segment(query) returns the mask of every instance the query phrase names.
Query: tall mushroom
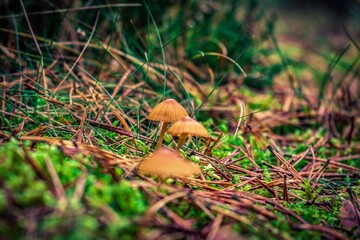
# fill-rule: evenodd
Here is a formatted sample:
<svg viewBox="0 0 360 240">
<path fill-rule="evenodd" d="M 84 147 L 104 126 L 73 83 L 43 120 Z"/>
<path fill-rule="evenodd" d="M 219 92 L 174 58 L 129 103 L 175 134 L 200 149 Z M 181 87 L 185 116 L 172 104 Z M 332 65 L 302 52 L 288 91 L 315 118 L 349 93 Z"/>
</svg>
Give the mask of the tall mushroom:
<svg viewBox="0 0 360 240">
<path fill-rule="evenodd" d="M 171 135 L 174 136 L 178 136 L 180 137 L 177 148 L 179 149 L 184 142 L 187 136 L 191 137 L 192 136 L 197 136 L 207 138 L 211 138 L 211 137 L 205 127 L 200 123 L 193 119 L 188 116 L 187 116 L 176 122 L 169 128 L 167 132 Z"/>
<path fill-rule="evenodd" d="M 174 122 L 179 120 L 189 115 L 186 111 L 176 100 L 172 99 L 167 99 L 162 102 L 156 105 L 150 112 L 146 118 L 150 120 L 163 122 L 159 138 L 157 142 L 156 149 L 160 147 L 163 141 L 166 129 L 169 123 L 170 122 Z"/>
<path fill-rule="evenodd" d="M 177 153 L 173 150 L 163 147 L 162 147 L 155 150 L 152 154 L 145 158 L 141 164 L 140 164 L 138 169 L 140 173 L 151 175 L 156 175 L 162 178 L 171 177 L 179 177 L 184 178 L 192 176 L 201 173 L 199 166 L 192 162 L 182 157 Z"/>
</svg>

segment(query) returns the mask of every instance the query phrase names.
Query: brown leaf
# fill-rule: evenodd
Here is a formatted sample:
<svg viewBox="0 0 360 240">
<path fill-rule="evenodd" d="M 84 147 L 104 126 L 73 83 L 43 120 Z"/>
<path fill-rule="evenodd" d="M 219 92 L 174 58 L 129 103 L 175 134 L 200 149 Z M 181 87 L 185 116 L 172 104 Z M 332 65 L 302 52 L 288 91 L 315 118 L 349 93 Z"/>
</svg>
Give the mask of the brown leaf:
<svg viewBox="0 0 360 240">
<path fill-rule="evenodd" d="M 355 227 L 355 230 L 357 227 L 357 234 L 360 234 L 360 218 L 359 220 L 360 213 L 358 209 L 356 209 L 352 202 L 348 200 L 344 200 L 340 209 L 340 213 L 339 217 L 340 221 L 345 228 L 350 229 Z"/>
</svg>

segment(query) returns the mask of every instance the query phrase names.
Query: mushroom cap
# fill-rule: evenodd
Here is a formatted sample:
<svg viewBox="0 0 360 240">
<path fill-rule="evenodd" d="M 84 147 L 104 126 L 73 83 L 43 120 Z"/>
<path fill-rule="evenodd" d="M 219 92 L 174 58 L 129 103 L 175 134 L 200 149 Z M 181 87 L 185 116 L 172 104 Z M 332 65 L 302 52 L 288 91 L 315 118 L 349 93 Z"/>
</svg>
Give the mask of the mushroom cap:
<svg viewBox="0 0 360 240">
<path fill-rule="evenodd" d="M 200 123 L 193 119 L 188 116 L 187 116 L 176 122 L 169 128 L 167 132 L 171 135 L 173 136 L 177 136 L 183 134 L 188 134 L 194 136 L 198 136 L 206 138 L 210 138 L 210 136 L 208 132 L 204 126 Z"/>
<path fill-rule="evenodd" d="M 165 122 L 174 122 L 183 118 L 189 114 L 186 111 L 176 100 L 172 99 L 167 99 L 162 102 L 156 105 L 150 112 L 147 117 L 150 120 Z"/>
<path fill-rule="evenodd" d="M 192 162 L 182 157 L 174 151 L 167 148 L 162 147 L 152 152 L 154 153 L 145 158 L 138 168 L 139 171 L 145 174 L 152 175 L 157 175 L 163 178 L 172 176 L 177 177 L 189 177 L 201 173 L 199 166 Z"/>
</svg>

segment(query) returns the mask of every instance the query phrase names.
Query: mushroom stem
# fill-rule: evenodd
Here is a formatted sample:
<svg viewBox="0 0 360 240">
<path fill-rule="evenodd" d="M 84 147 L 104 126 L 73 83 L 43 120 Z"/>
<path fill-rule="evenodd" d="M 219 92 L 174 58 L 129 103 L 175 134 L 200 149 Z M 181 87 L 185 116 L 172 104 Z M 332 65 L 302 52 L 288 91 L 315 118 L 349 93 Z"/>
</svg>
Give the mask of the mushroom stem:
<svg viewBox="0 0 360 240">
<path fill-rule="evenodd" d="M 160 135 L 158 139 L 157 144 L 155 149 L 158 149 L 162 144 L 164 138 L 165 132 L 169 123 L 170 122 L 163 122 Z"/>
<path fill-rule="evenodd" d="M 181 146 L 182 146 L 185 141 L 186 138 L 188 134 L 181 134 L 180 137 L 177 147 L 178 151 L 179 150 Z"/>
</svg>

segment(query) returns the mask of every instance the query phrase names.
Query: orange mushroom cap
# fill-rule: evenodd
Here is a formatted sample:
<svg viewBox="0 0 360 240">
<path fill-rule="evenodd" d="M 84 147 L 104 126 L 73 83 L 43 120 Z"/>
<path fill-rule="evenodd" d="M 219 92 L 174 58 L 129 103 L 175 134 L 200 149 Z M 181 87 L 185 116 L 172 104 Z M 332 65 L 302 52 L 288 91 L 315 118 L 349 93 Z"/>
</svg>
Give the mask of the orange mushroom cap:
<svg viewBox="0 0 360 240">
<path fill-rule="evenodd" d="M 150 112 L 147 117 L 148 119 L 156 121 L 167 122 L 173 122 L 177 121 L 186 116 L 188 116 L 188 114 L 186 111 L 176 100 L 172 99 L 167 99 L 162 102 L 156 105 Z"/>
<path fill-rule="evenodd" d="M 174 151 L 167 148 L 161 147 L 153 152 L 150 156 L 146 157 L 139 167 L 139 171 L 145 174 L 153 175 L 157 175 L 164 178 L 172 176 L 177 177 L 189 177 L 201 173 L 200 168 L 194 163 L 182 157 Z"/>
<path fill-rule="evenodd" d="M 194 136 L 198 136 L 206 138 L 210 138 L 210 136 L 208 132 L 204 126 L 200 123 L 193 119 L 188 116 L 187 116 L 176 122 L 169 128 L 167 132 L 171 135 L 173 136 L 177 136 L 182 134 L 186 134 Z"/>
</svg>

